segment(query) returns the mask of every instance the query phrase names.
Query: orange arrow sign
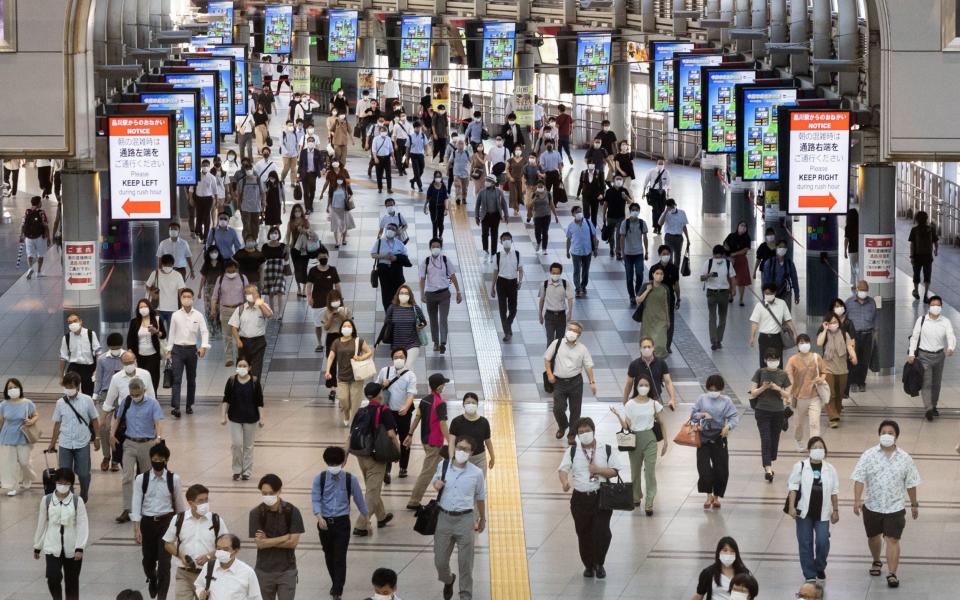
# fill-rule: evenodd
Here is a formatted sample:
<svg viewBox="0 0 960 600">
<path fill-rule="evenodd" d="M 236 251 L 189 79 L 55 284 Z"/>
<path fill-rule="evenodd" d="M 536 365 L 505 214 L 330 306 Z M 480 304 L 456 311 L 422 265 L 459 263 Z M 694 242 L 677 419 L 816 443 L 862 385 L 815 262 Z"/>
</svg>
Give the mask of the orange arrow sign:
<svg viewBox="0 0 960 600">
<path fill-rule="evenodd" d="M 799 208 L 818 208 L 830 210 L 837 204 L 837 200 L 831 192 L 827 195 L 823 196 L 799 196 L 798 203 Z"/>
<path fill-rule="evenodd" d="M 134 201 L 128 197 L 122 205 L 122 209 L 129 215 L 139 214 L 159 213 L 161 210 L 161 201 Z"/>
</svg>

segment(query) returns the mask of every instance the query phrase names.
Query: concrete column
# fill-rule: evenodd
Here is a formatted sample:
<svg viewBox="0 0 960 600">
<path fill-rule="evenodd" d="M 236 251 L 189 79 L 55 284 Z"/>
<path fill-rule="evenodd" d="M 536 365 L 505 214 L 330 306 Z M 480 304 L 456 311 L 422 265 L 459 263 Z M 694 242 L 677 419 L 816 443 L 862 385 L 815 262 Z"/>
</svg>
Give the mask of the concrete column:
<svg viewBox="0 0 960 600">
<path fill-rule="evenodd" d="M 768 0 L 752 0 L 751 11 L 751 28 L 756 29 L 767 29 L 769 22 L 769 12 L 767 4 Z M 753 40 L 752 45 L 753 59 L 760 59 L 768 55 L 765 47 L 766 41 L 762 40 Z"/>
<path fill-rule="evenodd" d="M 827 59 L 832 57 L 832 33 L 831 4 L 830 0 L 814 0 L 812 17 L 813 27 L 813 58 Z M 830 73 L 823 70 L 814 70 L 814 84 L 826 84 L 830 82 Z"/>
<path fill-rule="evenodd" d="M 235 14 L 235 24 L 234 43 L 249 46 L 250 40 L 250 34 L 249 23 L 245 15 L 241 15 L 238 10 Z"/>
<path fill-rule="evenodd" d="M 735 0 L 720 0 L 720 19 L 724 20 L 731 24 L 731 27 L 735 26 L 735 21 L 734 17 L 735 13 Z M 721 30 L 721 42 L 725 47 L 730 41 L 728 31 L 729 27 Z"/>
<path fill-rule="evenodd" d="M 106 39 L 107 45 L 106 53 L 108 64 L 119 64 L 123 62 L 123 58 L 124 12 L 126 3 L 128 3 L 132 0 L 111 0 L 109 6 L 109 11 L 107 15 L 107 37 Z"/>
<path fill-rule="evenodd" d="M 681 17 L 673 16 L 673 33 L 677 36 L 686 36 L 688 31 L 688 21 L 686 17 Z M 686 10 L 686 4 L 684 0 L 673 0 L 672 7 L 673 12 L 682 11 Z"/>
<path fill-rule="evenodd" d="M 147 48 L 151 46 L 150 25 L 150 0 L 137 0 L 137 15 L 136 19 L 137 29 L 137 40 L 136 47 L 141 48 Z"/>
<path fill-rule="evenodd" d="M 752 186 L 739 180 L 733 180 L 728 187 L 729 197 L 730 231 L 735 231 L 739 222 L 744 221 L 747 226 L 747 230 L 752 240 L 759 240 L 756 244 L 763 243 L 762 231 L 758 234 L 756 230 L 757 223 L 754 197 L 751 191 Z"/>
<path fill-rule="evenodd" d="M 720 19 L 721 15 L 720 0 L 706 0 L 706 19 Z M 719 41 L 721 36 L 720 29 L 711 27 L 707 29 L 707 41 Z"/>
<path fill-rule="evenodd" d="M 576 0 L 563 0 L 563 24 L 575 24 L 577 20 L 577 5 Z M 476 5 L 481 4 L 480 0 L 477 0 Z M 481 16 L 478 12 L 478 16 Z"/>
<path fill-rule="evenodd" d="M 809 20 L 807 10 L 807 0 L 789 0 L 790 15 L 789 41 L 794 44 L 808 45 L 810 33 Z M 810 69 L 809 54 L 805 52 L 798 54 L 790 54 L 790 61 L 791 73 L 795 76 L 809 74 Z"/>
<path fill-rule="evenodd" d="M 172 4 L 171 0 L 161 0 L 160 6 L 161 28 L 165 30 L 173 29 L 172 8 Z"/>
<path fill-rule="evenodd" d="M 627 4 L 626 0 L 613 0 L 612 5 L 612 16 L 613 14 L 612 25 L 615 28 L 627 27 Z M 529 19 L 529 10 L 530 0 L 519 0 L 518 7 L 518 20 L 524 21 Z"/>
<path fill-rule="evenodd" d="M 642 31 L 647 33 L 656 32 L 656 14 L 654 0 L 641 0 L 641 21 Z"/>
<path fill-rule="evenodd" d="M 155 33 L 163 29 L 163 0 L 149 0 L 149 13 L 150 17 L 149 21 L 150 29 Z"/>
<path fill-rule="evenodd" d="M 130 317 L 134 299 L 134 291 L 131 284 L 132 274 L 131 221 L 111 220 L 110 180 L 108 172 L 101 172 L 99 176 L 100 182 L 100 214 L 104 216 L 100 223 L 99 270 L 99 280 L 103 289 L 100 293 L 100 311 L 103 331 L 125 331 Z M 139 294 L 143 293 L 142 285 Z"/>
<path fill-rule="evenodd" d="M 632 140 L 631 110 L 630 67 L 626 60 L 626 42 L 614 42 L 614 48 L 619 50 L 612 53 L 615 58 L 611 67 L 611 76 L 609 94 L 608 117 L 610 121 L 611 131 L 617 134 L 619 140 Z"/>
<path fill-rule="evenodd" d="M 156 269 L 157 261 L 155 254 L 160 242 L 160 229 L 158 221 L 133 221 L 130 228 L 131 264 L 131 277 L 132 297 L 134 302 L 143 297 L 145 283 L 152 271 Z"/>
<path fill-rule="evenodd" d="M 702 201 L 701 206 L 703 215 L 718 216 L 726 213 L 726 194 L 719 174 L 726 170 L 727 162 L 726 154 L 703 154 L 701 160 L 701 181 Z"/>
<path fill-rule="evenodd" d="M 96 247 L 99 242 L 99 212 L 100 184 L 97 172 L 93 170 L 91 165 L 67 160 L 61 176 L 63 189 L 61 197 L 62 218 L 61 227 L 65 252 L 69 244 L 79 242 L 90 242 Z M 98 291 L 99 281 L 94 281 L 93 289 L 85 290 L 70 290 L 64 277 L 63 308 L 63 321 L 70 312 L 78 314 L 90 330 L 100 332 L 100 295 Z M 94 251 L 94 258 L 97 263 L 97 253 Z M 96 266 L 92 272 L 98 273 Z"/>
<path fill-rule="evenodd" d="M 838 7 L 838 18 L 837 29 L 838 35 L 836 44 L 838 58 L 842 60 L 857 60 L 858 56 L 859 40 L 858 9 L 856 0 L 839 0 Z M 858 92 L 859 72 L 841 72 L 838 75 L 839 89 L 840 95 L 854 95 Z"/>
<path fill-rule="evenodd" d="M 376 40 L 373 36 L 360 39 L 361 62 L 364 68 L 375 68 L 376 64 Z M 381 76 L 378 72 L 375 76 L 379 79 Z"/>
<path fill-rule="evenodd" d="M 771 42 L 778 43 L 785 43 L 788 39 L 787 8 L 787 0 L 771 0 L 770 9 L 769 37 Z M 789 59 L 788 55 L 782 54 L 773 54 L 770 59 L 773 67 L 782 67 L 787 65 Z"/>
<path fill-rule="evenodd" d="M 814 331 L 829 307 L 831 301 L 838 296 L 838 257 L 839 241 L 837 217 L 833 215 L 807 215 L 806 220 L 806 283 L 805 288 L 806 306 L 808 317 L 808 331 Z"/>
<path fill-rule="evenodd" d="M 876 234 L 896 235 L 896 168 L 893 164 L 878 163 L 861 165 L 858 179 L 858 188 L 860 219 L 860 234 L 859 249 L 861 260 L 865 257 L 864 238 Z M 877 352 L 881 374 L 889 374 L 895 366 L 895 361 L 899 359 L 895 354 L 895 335 L 896 327 L 895 312 L 896 270 L 894 267 L 889 277 L 884 281 L 868 281 L 871 295 L 877 300 L 878 312 L 876 327 Z"/>
<path fill-rule="evenodd" d="M 139 0 L 124 0 L 122 9 L 123 13 L 123 34 L 122 41 L 124 46 L 132 48 L 139 47 L 138 42 L 138 12 Z"/>
</svg>

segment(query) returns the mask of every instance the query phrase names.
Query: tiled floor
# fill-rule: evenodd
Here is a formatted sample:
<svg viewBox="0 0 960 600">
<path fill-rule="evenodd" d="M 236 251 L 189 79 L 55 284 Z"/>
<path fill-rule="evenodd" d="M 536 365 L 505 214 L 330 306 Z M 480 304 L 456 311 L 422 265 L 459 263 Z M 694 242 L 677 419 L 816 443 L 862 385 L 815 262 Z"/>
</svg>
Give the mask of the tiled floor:
<svg viewBox="0 0 960 600">
<path fill-rule="evenodd" d="M 704 514 L 696 487 L 694 452 L 674 446 L 660 464 L 655 517 L 617 512 L 605 581 L 583 580 L 568 505 L 554 474 L 565 447 L 554 439 L 550 402 L 538 384 L 545 336 L 535 316 L 536 287 L 550 262 L 560 261 L 569 272 L 560 226 L 553 226 L 550 256 L 532 255 L 532 229 L 514 218 L 508 227 L 523 258 L 528 283 L 520 291 L 520 309 L 513 341 L 499 347 L 512 404 L 532 599 L 689 599 L 699 570 L 710 561 L 716 540 L 724 534 L 738 538 L 748 566 L 760 580 L 761 598 L 789 598 L 801 583 L 793 526 L 781 511 L 786 475 L 797 457 L 790 434 L 783 437 L 775 484 L 763 482 L 757 433 L 749 410 L 731 440 L 731 483 L 722 511 Z M 960 552 L 955 515 L 960 457 L 954 454 L 960 405 L 956 399 L 960 377 L 948 362 L 942 405 L 944 417 L 933 424 L 922 421 L 918 400 L 903 396 L 895 376 L 871 376 L 867 393 L 855 394 L 841 430 L 826 430 L 831 459 L 841 475 L 841 521 L 833 530 L 828 589 L 831 598 L 858 599 L 900 597 L 921 600 L 943 598 L 960 584 Z M 304 303 L 292 296 L 277 332 L 267 384 L 266 428 L 258 434 L 254 476 L 276 471 L 285 481 L 284 498 L 309 511 L 309 481 L 320 470 L 323 447 L 344 442 L 345 429 L 336 425 L 335 409 L 320 384 L 311 317 Z M 902 590 L 894 593 L 866 573 L 869 561 L 861 526 L 851 511 L 852 485 L 847 478 L 860 451 L 876 442 L 876 423 L 887 415 L 901 420 L 901 446 L 915 455 L 923 478 L 920 520 L 908 523 L 903 542 Z M 229 433 L 218 424 L 216 404 L 229 369 L 223 368 L 222 350 L 218 344 L 201 364 L 198 414 L 166 425 L 167 439 L 173 451 L 172 467 L 189 483 L 202 482 L 212 489 L 211 506 L 241 535 L 247 511 L 258 503 L 254 485 L 229 480 Z M 29 281 L 21 278 L 0 297 L 0 375 L 19 377 L 48 419 L 56 389 L 56 350 L 61 334 L 59 277 Z M 577 302 L 575 316 L 587 325 L 583 339 L 597 359 L 598 398 L 585 398 L 584 414 L 598 420 L 601 440 L 611 442 L 617 426 L 607 407 L 619 398 L 628 362 L 636 356 L 638 334 L 626 303 L 621 264 L 602 254 L 594 263 L 588 298 Z M 756 352 L 747 346 L 752 297 L 745 308 L 731 307 L 724 350 L 712 353 L 707 342 L 706 303 L 697 281 L 690 277 L 682 282 L 683 303 L 678 313 L 676 349 L 670 360 L 682 403 L 678 411 L 667 418 L 674 431 L 699 393 L 703 376 L 719 370 L 742 399 L 756 364 Z M 429 540 L 412 532 L 413 517 L 402 508 L 412 482 L 409 478 L 386 488 L 386 503 L 399 517 L 391 526 L 351 545 L 346 598 L 363 596 L 373 567 L 388 566 L 399 571 L 402 598 L 420 600 L 440 598 Z M 130 528 L 112 523 L 119 510 L 120 477 L 98 472 L 94 474 L 91 502 L 91 544 L 81 577 L 85 598 L 107 599 L 126 586 L 145 588 Z M 363 336 L 369 340 L 383 321 L 378 292 L 366 285 L 372 247 L 383 198 L 365 178 L 365 161 L 355 153 L 347 162 L 355 182 L 358 229 L 332 260 L 344 277 L 343 288 Z M 422 383 L 429 372 L 443 370 L 452 380 L 447 399 L 485 390 L 487 342 L 500 325 L 470 308 L 470 301 L 451 306 L 451 335 L 445 357 L 426 351 L 415 369 Z M 42 565 L 29 559 L 39 493 L 33 491 L 0 503 L 0 598 L 27 600 L 47 597 Z M 675 166 L 675 194 L 691 220 L 695 269 L 728 230 L 728 219 L 699 216 L 699 173 Z M 316 535 L 309 524 L 298 553 L 301 598 L 324 598 L 329 585 Z M 408 195 L 398 176 L 394 197 L 411 226 L 411 260 L 423 260 L 430 225 L 419 195 Z M 912 301 L 902 239 L 898 244 L 897 353 L 905 352 L 907 331 L 920 308 Z M 948 299 L 947 315 L 956 319 L 960 290 L 956 277 L 960 251 L 944 248 L 935 270 L 935 287 Z M 475 598 L 490 598 L 489 549 L 486 533 L 478 539 Z M 489 314 L 496 314 L 496 304 L 477 283 L 465 289 L 473 302 L 488 302 Z M 332 241 L 322 211 L 313 217 L 326 242 Z M 454 260 L 464 249 L 448 242 L 447 251 Z M 246 542 L 240 556 L 252 561 L 254 553 Z M 561 208 L 561 226 L 570 222 L 569 207 Z M 489 289 L 490 265 L 485 265 L 485 287 Z M 382 365 L 388 351 L 379 349 L 377 359 Z M 37 447 L 33 464 L 44 464 Z M 418 468 L 421 454 L 416 449 L 413 470 Z M 804 273 L 802 254 L 797 267 Z"/>
</svg>

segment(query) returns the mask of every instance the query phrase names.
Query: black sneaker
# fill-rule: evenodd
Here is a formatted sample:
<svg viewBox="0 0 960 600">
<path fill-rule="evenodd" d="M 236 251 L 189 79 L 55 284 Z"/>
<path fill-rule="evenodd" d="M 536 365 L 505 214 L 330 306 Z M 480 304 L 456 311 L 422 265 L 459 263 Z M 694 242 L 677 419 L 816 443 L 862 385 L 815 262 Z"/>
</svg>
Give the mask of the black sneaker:
<svg viewBox="0 0 960 600">
<path fill-rule="evenodd" d="M 388 525 L 390 521 L 392 521 L 394 517 L 393 513 L 386 513 L 385 517 L 378 521 L 377 527 L 382 528 Z"/>
<path fill-rule="evenodd" d="M 456 580 L 456 574 L 452 574 L 452 579 L 449 584 L 444 584 L 443 589 L 443 596 L 444 600 L 451 600 L 453 595 L 454 591 L 453 587 Z"/>
<path fill-rule="evenodd" d="M 604 568 L 603 565 L 598 565 L 595 569 L 595 574 L 597 579 L 603 579 L 606 577 L 606 573 Z"/>
<path fill-rule="evenodd" d="M 937 417 L 941 416 L 937 407 L 934 407 L 932 410 L 933 415 Z"/>
<path fill-rule="evenodd" d="M 398 477 L 402 479 L 407 477 L 408 476 L 407 469 L 400 469 L 398 475 Z"/>
<path fill-rule="evenodd" d="M 820 581 L 824 581 L 826 578 L 825 572 L 823 571 L 817 571 L 816 575 L 816 579 Z"/>
<path fill-rule="evenodd" d="M 583 577 L 588 578 L 593 578 L 594 576 L 594 570 L 591 568 L 585 568 L 583 572 Z"/>
<path fill-rule="evenodd" d="M 242 475 L 234 473 L 232 476 L 233 481 L 239 481 Z"/>
<path fill-rule="evenodd" d="M 158 594 L 158 583 L 156 577 L 147 579 L 149 596 L 152 598 L 156 598 Z"/>
<path fill-rule="evenodd" d="M 173 417 L 178 419 L 181 418 L 181 412 L 177 409 L 171 409 L 171 414 Z"/>
<path fill-rule="evenodd" d="M 925 413 L 925 417 L 927 421 L 931 421 L 931 423 L 934 419 L 934 413 L 932 409 L 931 410 L 927 410 Z"/>
<path fill-rule="evenodd" d="M 383 481 L 384 485 L 390 485 L 392 480 L 391 475 L 387 472 L 384 476 Z"/>
<path fill-rule="evenodd" d="M 130 522 L 129 510 L 124 510 L 115 520 L 115 522 L 121 524 Z"/>
<path fill-rule="evenodd" d="M 446 345 L 445 343 L 441 343 L 440 345 L 440 349 L 439 350 L 440 354 L 444 354 L 446 350 Z"/>
<path fill-rule="evenodd" d="M 353 536 L 358 537 L 365 537 L 369 535 L 369 531 L 364 529 L 354 528 L 353 531 Z"/>
<path fill-rule="evenodd" d="M 192 408 L 188 406 L 185 410 L 186 414 L 190 415 L 194 412 Z"/>
</svg>

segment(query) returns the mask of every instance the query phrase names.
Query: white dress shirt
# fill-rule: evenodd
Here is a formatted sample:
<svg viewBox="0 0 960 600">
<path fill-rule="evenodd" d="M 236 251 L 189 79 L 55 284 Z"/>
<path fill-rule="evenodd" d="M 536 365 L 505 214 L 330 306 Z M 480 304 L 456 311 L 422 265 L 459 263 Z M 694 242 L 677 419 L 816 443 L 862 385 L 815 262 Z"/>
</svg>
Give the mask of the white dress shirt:
<svg viewBox="0 0 960 600">
<path fill-rule="evenodd" d="M 186 287 L 183 277 L 178 271 L 172 270 L 168 274 L 156 269 L 150 273 L 146 285 L 148 287 L 155 287 L 159 289 L 159 299 L 158 310 L 172 312 L 177 311 L 179 290 Z"/>
<path fill-rule="evenodd" d="M 647 172 L 644 182 L 644 190 L 652 187 L 659 174 L 658 168 L 654 167 Z M 656 189 L 662 189 L 668 191 L 671 189 L 671 178 L 668 170 L 664 169 L 662 177 L 656 187 Z"/>
<path fill-rule="evenodd" d="M 34 549 L 58 557 L 63 553 L 68 559 L 72 559 L 76 550 L 83 550 L 88 542 L 89 529 L 87 512 L 82 498 L 76 496 L 76 507 L 75 509 L 73 493 L 69 493 L 62 501 L 56 494 L 51 494 L 48 505 L 46 495 L 40 498 L 38 522 L 34 538 Z"/>
<path fill-rule="evenodd" d="M 591 355 L 585 344 L 579 341 L 572 345 L 564 339 L 552 341 L 548 346 L 543 358 L 548 361 L 552 358 L 557 343 L 562 344 L 557 352 L 553 372 L 554 376 L 566 379 L 579 375 L 583 369 L 591 369 L 594 365 Z"/>
<path fill-rule="evenodd" d="M 607 478 L 600 476 L 595 477 L 590 474 L 589 467 L 591 463 L 604 468 L 610 468 L 619 472 L 622 468 L 617 450 L 611 447 L 611 453 L 608 461 L 605 445 L 595 442 L 595 447 L 591 449 L 584 448 L 578 439 L 575 446 L 576 450 L 572 462 L 570 457 L 571 449 L 564 449 L 563 458 L 558 470 L 567 472 L 571 477 L 570 481 L 574 490 L 588 493 L 598 491 L 601 482 L 606 482 Z"/>
<path fill-rule="evenodd" d="M 189 313 L 182 309 L 174 312 L 172 316 L 168 336 L 170 345 L 192 346 L 197 344 L 197 335 L 201 337 L 201 347 L 210 349 L 209 332 L 204 317 L 201 312 L 192 308 Z"/>
<path fill-rule="evenodd" d="M 486 488 L 484 475 L 482 469 L 468 461 L 460 468 L 454 461 L 450 461 L 448 467 L 442 494 L 438 503 L 443 510 L 451 512 L 460 512 L 474 509 L 476 502 L 486 500 Z M 440 480 L 443 474 L 443 462 L 441 461 L 434 474 L 433 481 Z"/>
<path fill-rule="evenodd" d="M 202 175 L 196 187 L 195 192 L 196 196 L 205 197 L 210 197 L 223 198 L 225 194 L 222 183 L 217 176 L 208 172 Z"/>
<path fill-rule="evenodd" d="M 400 94 L 399 85 L 395 80 L 388 79 L 383 86 L 383 96 L 386 98 L 399 98 Z"/>
<path fill-rule="evenodd" d="M 216 540 L 214 536 L 212 513 L 199 518 L 194 517 L 192 510 L 185 511 L 179 538 L 179 550 L 181 555 L 190 557 L 194 559 L 203 555 L 213 555 L 216 549 Z M 177 544 L 176 525 L 176 517 L 171 522 L 162 539 L 166 543 Z M 221 516 L 218 531 L 220 536 L 229 532 L 226 525 Z M 173 561 L 179 567 L 188 568 L 175 554 Z"/>
<path fill-rule="evenodd" d="M 264 336 L 266 331 L 267 320 L 260 308 L 245 302 L 235 310 L 228 323 L 232 327 L 237 328 L 240 338 L 252 338 Z"/>
<path fill-rule="evenodd" d="M 75 334 L 71 332 L 65 334 L 72 336 L 70 340 L 69 353 L 65 335 L 61 339 L 60 358 L 68 363 L 90 365 L 94 364 L 94 354 L 100 350 L 100 344 L 96 333 L 92 332 L 92 337 L 88 337 L 88 330 L 82 327 L 79 332 Z"/>
<path fill-rule="evenodd" d="M 930 352 L 937 352 L 944 349 L 952 351 L 956 350 L 956 337 L 950 320 L 942 315 L 934 319 L 928 314 L 923 317 L 918 318 L 912 332 L 909 343 L 909 356 L 916 356 L 917 348 Z"/>
<path fill-rule="evenodd" d="M 172 239 L 168 237 L 160 242 L 155 256 L 159 258 L 167 254 L 174 256 L 174 268 L 186 268 L 188 265 L 188 261 L 192 256 L 189 244 L 181 238 Z"/>
<path fill-rule="evenodd" d="M 149 471 L 136 476 L 134 483 L 132 506 L 130 514 L 131 521 L 138 522 L 144 517 L 162 516 L 174 512 L 179 512 L 186 510 L 181 499 L 183 497 L 181 481 L 178 474 L 173 474 L 173 481 L 174 493 L 172 498 L 167 485 L 167 469 L 158 474 L 152 468 Z M 142 491 L 142 481 L 145 476 L 150 477 L 146 496 Z"/>
<path fill-rule="evenodd" d="M 498 277 L 506 279 L 518 279 L 519 271 L 521 268 L 518 257 L 518 252 L 512 247 L 510 251 L 503 250 L 497 253 L 494 260 L 496 267 Z"/>
<path fill-rule="evenodd" d="M 785 302 L 779 298 L 775 298 L 772 302 L 764 306 L 765 302 L 758 303 L 754 308 L 750 317 L 750 321 L 758 324 L 758 332 L 762 334 L 771 334 L 775 335 L 781 333 L 781 323 L 785 326 L 787 321 L 792 319 L 788 308 Z"/>
<path fill-rule="evenodd" d="M 106 396 L 102 404 L 102 408 L 106 413 L 114 410 L 119 402 L 123 402 L 129 394 L 129 382 L 134 378 L 140 378 L 144 385 L 145 396 L 155 398 L 157 396 L 150 372 L 145 369 L 138 367 L 132 377 L 128 375 L 122 370 L 116 373 L 111 380 Z"/>
<path fill-rule="evenodd" d="M 408 369 L 400 378 L 393 382 L 387 390 L 384 390 L 384 395 L 388 397 L 388 405 L 391 411 L 399 411 L 404 407 L 409 396 L 417 397 L 417 378 L 413 369 Z M 375 382 L 382 385 L 386 385 L 387 381 L 395 379 L 400 371 L 396 370 L 392 364 L 381 369 L 376 377 Z"/>
<path fill-rule="evenodd" d="M 217 561 L 212 574 L 213 578 L 210 586 L 208 600 L 262 600 L 259 583 L 255 572 L 250 566 L 235 557 L 229 568 L 224 568 L 222 564 Z M 198 595 L 206 589 L 206 571 L 205 567 L 195 581 L 194 588 Z"/>
<path fill-rule="evenodd" d="M 707 278 L 704 282 L 704 288 L 707 290 L 730 290 L 730 278 L 735 276 L 735 272 L 729 259 L 725 258 L 716 259 L 713 257 L 705 261 L 701 275 L 706 275 L 715 274 L 716 276 Z"/>
</svg>

